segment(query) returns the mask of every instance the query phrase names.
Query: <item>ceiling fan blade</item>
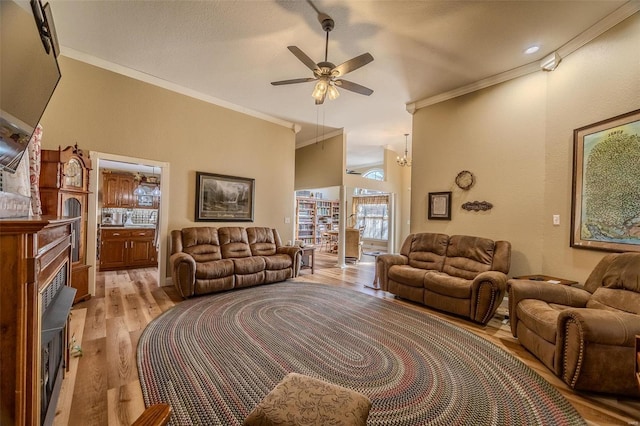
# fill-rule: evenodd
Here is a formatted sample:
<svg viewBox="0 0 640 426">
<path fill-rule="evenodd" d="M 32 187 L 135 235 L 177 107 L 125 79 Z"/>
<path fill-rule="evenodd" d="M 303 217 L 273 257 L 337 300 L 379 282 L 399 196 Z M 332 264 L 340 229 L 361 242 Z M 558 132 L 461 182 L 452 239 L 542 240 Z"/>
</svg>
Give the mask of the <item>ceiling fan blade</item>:
<svg viewBox="0 0 640 426">
<path fill-rule="evenodd" d="M 314 78 L 308 77 L 310 78 L 302 78 L 285 80 L 272 82 L 270 83 L 275 86 L 280 85 L 292 84 L 308 82 L 317 80 Z"/>
<path fill-rule="evenodd" d="M 337 79 L 339 80 L 335 80 L 335 84 L 340 87 L 347 90 L 364 95 L 368 96 L 372 94 L 373 90 L 366 87 L 353 82 L 341 79 Z"/>
<path fill-rule="evenodd" d="M 337 66 L 332 70 L 332 74 L 338 72 L 337 76 L 342 76 L 363 66 L 373 61 L 374 59 L 372 55 L 368 52 L 353 58 Z"/>
<path fill-rule="evenodd" d="M 317 69 L 319 72 L 319 68 L 315 62 L 310 58 L 301 50 L 298 47 L 294 46 L 288 46 L 288 49 L 303 63 L 310 69 L 315 72 Z"/>
</svg>

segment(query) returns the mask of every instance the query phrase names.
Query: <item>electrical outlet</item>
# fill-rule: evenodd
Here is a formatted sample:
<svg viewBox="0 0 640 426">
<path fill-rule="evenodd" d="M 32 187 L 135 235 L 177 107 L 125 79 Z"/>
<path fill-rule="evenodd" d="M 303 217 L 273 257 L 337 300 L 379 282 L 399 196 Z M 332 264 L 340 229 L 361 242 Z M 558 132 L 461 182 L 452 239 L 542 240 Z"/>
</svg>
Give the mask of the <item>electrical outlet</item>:
<svg viewBox="0 0 640 426">
<path fill-rule="evenodd" d="M 290 224 L 291 222 L 291 218 L 289 217 L 285 217 L 284 219 L 284 223 L 286 224 Z"/>
<path fill-rule="evenodd" d="M 553 225 L 556 226 L 560 225 L 560 215 L 558 214 L 554 214 L 553 217 Z"/>
</svg>

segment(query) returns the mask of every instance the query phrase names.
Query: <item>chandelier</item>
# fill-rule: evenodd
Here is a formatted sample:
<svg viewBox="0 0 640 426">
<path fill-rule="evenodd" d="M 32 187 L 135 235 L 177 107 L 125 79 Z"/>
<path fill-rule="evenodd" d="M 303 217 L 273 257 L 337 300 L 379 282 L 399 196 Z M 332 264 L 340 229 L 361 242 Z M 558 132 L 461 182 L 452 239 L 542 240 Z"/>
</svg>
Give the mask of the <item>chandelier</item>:
<svg viewBox="0 0 640 426">
<path fill-rule="evenodd" d="M 408 156 L 408 147 L 407 149 L 408 144 L 407 139 L 409 135 L 410 134 L 404 134 L 405 138 L 405 149 L 403 157 L 398 156 L 396 161 L 398 165 L 403 166 L 411 167 L 411 161 L 409 157 Z"/>
</svg>

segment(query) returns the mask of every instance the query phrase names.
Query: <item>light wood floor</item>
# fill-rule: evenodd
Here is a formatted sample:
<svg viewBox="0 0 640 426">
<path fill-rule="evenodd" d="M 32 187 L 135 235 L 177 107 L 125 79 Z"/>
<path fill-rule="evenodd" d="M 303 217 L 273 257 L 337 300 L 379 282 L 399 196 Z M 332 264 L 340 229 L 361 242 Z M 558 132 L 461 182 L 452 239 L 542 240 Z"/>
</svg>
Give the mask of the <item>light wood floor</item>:
<svg viewBox="0 0 640 426">
<path fill-rule="evenodd" d="M 89 300 L 75 305 L 72 314 L 70 334 L 82 349 L 82 357 L 72 357 L 58 403 L 55 425 L 130 425 L 144 409 L 136 362 L 136 349 L 138 340 L 145 327 L 152 319 L 181 301 L 173 287 L 159 287 L 156 279 L 157 269 L 138 269 L 134 270 L 98 273 L 97 295 Z M 576 393 L 553 375 L 512 337 L 509 327 L 495 317 L 486 328 L 443 313 L 434 312 L 416 304 L 396 299 L 391 294 L 366 288 L 373 280 L 373 259 L 365 257 L 358 265 L 349 265 L 345 268 L 335 267 L 336 257 L 318 252 L 316 256 L 316 267 L 313 276 L 307 268 L 294 280 L 316 282 L 350 288 L 433 314 L 485 338 L 517 357 L 551 383 L 567 398 L 588 423 L 596 425 L 640 425 L 640 400 L 627 400 Z"/>
</svg>

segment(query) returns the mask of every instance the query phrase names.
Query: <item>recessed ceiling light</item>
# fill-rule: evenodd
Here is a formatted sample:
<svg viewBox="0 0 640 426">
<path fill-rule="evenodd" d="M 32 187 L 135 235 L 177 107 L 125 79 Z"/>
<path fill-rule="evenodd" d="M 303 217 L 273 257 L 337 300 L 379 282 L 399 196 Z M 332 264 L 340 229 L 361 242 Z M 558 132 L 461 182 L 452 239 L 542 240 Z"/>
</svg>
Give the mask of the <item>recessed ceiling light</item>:
<svg viewBox="0 0 640 426">
<path fill-rule="evenodd" d="M 528 48 L 523 52 L 526 54 L 532 54 L 536 52 L 540 49 L 540 46 L 536 45 L 534 45 Z"/>
</svg>

